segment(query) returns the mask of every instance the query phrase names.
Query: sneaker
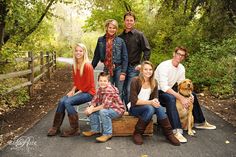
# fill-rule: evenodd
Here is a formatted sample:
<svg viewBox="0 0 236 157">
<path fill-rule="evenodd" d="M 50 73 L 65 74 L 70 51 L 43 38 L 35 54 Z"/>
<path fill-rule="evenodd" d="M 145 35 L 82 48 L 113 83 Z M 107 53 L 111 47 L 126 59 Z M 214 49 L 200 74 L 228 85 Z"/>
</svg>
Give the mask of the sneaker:
<svg viewBox="0 0 236 157">
<path fill-rule="evenodd" d="M 177 133 L 173 135 L 178 139 L 180 143 L 186 143 L 187 141 L 187 140 L 181 133 L 177 132 Z"/>
<path fill-rule="evenodd" d="M 205 129 L 212 130 L 216 129 L 216 126 L 211 124 L 206 121 L 204 123 L 196 124 L 194 124 L 194 127 L 198 129 Z"/>
<path fill-rule="evenodd" d="M 101 136 L 96 138 L 97 141 L 100 142 L 105 142 L 112 138 L 112 135 L 103 135 Z"/>
<path fill-rule="evenodd" d="M 100 133 L 99 132 L 87 131 L 81 133 L 85 136 L 88 137 L 95 135 Z"/>
</svg>

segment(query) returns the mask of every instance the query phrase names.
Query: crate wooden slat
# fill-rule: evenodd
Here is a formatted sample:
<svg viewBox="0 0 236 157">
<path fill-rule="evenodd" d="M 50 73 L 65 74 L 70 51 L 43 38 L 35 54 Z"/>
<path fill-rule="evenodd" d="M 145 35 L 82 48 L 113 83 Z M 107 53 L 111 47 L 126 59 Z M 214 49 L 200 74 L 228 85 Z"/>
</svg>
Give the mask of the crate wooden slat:
<svg viewBox="0 0 236 157">
<path fill-rule="evenodd" d="M 113 136 L 131 136 L 133 134 L 135 126 L 138 120 L 138 118 L 137 117 L 124 115 L 120 118 L 112 120 Z M 153 121 L 151 120 L 146 129 L 144 133 L 144 135 L 152 136 L 153 134 Z"/>
</svg>

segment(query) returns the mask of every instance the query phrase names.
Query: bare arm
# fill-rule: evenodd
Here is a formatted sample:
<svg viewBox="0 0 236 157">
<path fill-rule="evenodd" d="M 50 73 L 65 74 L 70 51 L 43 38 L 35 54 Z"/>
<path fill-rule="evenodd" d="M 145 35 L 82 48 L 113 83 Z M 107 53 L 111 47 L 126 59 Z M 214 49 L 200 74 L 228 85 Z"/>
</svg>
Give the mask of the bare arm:
<svg viewBox="0 0 236 157">
<path fill-rule="evenodd" d="M 67 94 L 68 97 L 70 97 L 74 95 L 75 93 L 76 87 L 74 85 L 73 87 Z"/>
<path fill-rule="evenodd" d="M 159 107 L 160 105 L 160 104 L 157 98 L 150 100 L 146 100 L 138 99 L 137 103 L 135 104 L 138 105 L 150 105 L 154 107 Z"/>
</svg>

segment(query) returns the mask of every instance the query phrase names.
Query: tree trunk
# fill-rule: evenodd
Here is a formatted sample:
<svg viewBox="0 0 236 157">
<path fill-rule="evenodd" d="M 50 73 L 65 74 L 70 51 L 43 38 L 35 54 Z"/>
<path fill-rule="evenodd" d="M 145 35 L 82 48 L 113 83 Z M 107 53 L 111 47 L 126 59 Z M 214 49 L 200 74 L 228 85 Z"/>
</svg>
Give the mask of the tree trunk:
<svg viewBox="0 0 236 157">
<path fill-rule="evenodd" d="M 125 7 L 127 12 L 130 11 L 132 11 L 131 6 L 125 1 L 123 1 Z"/>
<path fill-rule="evenodd" d="M 207 0 L 194 0 L 192 4 L 191 11 L 189 18 L 191 21 L 194 16 L 196 12 L 197 7 L 204 4 L 206 1 Z"/>
<path fill-rule="evenodd" d="M 179 0 L 173 0 L 172 7 L 173 10 L 177 10 L 179 7 L 179 2 L 180 4 Z"/>
<path fill-rule="evenodd" d="M 228 14 L 230 24 L 236 28 L 236 21 L 234 17 L 236 17 L 236 1 L 234 0 L 227 0 L 227 2 L 225 3 L 227 11 L 227 16 Z"/>
<path fill-rule="evenodd" d="M 188 0 L 185 0 L 184 7 L 184 15 L 185 15 L 188 8 Z"/>
<path fill-rule="evenodd" d="M 23 34 L 19 40 L 17 41 L 17 45 L 19 45 L 31 34 L 35 31 L 43 20 L 51 6 L 52 6 L 53 2 L 57 0 L 50 0 L 50 1 L 46 8 L 44 12 L 41 16 L 37 22 L 30 30 Z"/>
<path fill-rule="evenodd" d="M 5 23 L 1 22 L 0 23 L 0 51 L 4 43 L 4 35 Z"/>
<path fill-rule="evenodd" d="M 8 11 L 7 8 L 6 0 L 0 0 L 0 51 L 4 43 L 4 39 L 5 23 L 5 19 Z"/>
</svg>

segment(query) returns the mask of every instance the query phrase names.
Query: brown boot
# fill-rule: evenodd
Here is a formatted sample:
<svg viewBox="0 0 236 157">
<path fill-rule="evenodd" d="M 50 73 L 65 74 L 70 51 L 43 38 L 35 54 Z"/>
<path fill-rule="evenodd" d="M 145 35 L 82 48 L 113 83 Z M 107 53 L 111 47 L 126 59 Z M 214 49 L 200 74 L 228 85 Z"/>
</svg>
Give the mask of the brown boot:
<svg viewBox="0 0 236 157">
<path fill-rule="evenodd" d="M 143 144 L 143 140 L 142 135 L 144 132 L 148 123 L 146 123 L 140 118 L 139 118 L 137 123 L 135 127 L 135 130 L 133 134 L 133 139 L 134 143 L 138 145 L 142 145 Z"/>
<path fill-rule="evenodd" d="M 98 132 L 90 131 L 86 131 L 81 133 L 83 134 L 83 135 L 87 137 L 89 137 L 94 135 L 101 134 Z"/>
<path fill-rule="evenodd" d="M 179 140 L 175 137 L 173 133 L 172 128 L 171 126 L 168 118 L 164 118 L 166 119 L 159 120 L 159 122 L 163 130 L 164 134 L 166 137 L 170 142 L 172 144 L 176 146 L 180 146 L 180 144 Z"/>
<path fill-rule="evenodd" d="M 112 137 L 112 135 L 103 135 L 101 136 L 96 138 L 97 141 L 100 142 L 105 142 L 111 139 Z"/>
<path fill-rule="evenodd" d="M 80 132 L 78 120 L 78 115 L 77 113 L 73 115 L 68 115 L 69 121 L 71 128 L 69 130 L 63 131 L 63 134 L 62 132 L 61 137 L 65 137 L 76 136 L 80 135 Z"/>
<path fill-rule="evenodd" d="M 54 136 L 60 133 L 60 127 L 63 121 L 65 113 L 62 113 L 56 112 L 54 118 L 53 123 L 53 127 L 48 130 L 47 136 Z"/>
</svg>

